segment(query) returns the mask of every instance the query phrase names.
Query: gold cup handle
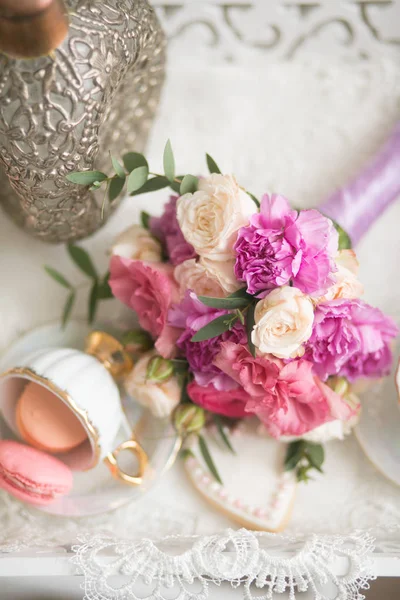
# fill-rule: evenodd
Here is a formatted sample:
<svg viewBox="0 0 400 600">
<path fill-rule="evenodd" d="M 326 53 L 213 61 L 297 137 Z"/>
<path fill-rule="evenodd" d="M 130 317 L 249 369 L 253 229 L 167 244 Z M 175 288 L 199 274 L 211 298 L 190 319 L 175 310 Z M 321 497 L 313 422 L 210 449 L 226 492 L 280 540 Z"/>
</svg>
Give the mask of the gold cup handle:
<svg viewBox="0 0 400 600">
<path fill-rule="evenodd" d="M 108 454 L 104 460 L 114 478 L 121 481 L 126 484 L 131 485 L 140 485 L 143 481 L 143 476 L 148 463 L 148 457 L 146 453 L 138 442 L 134 440 L 129 440 L 122 443 L 112 452 Z M 117 460 L 119 453 L 124 450 L 128 450 L 134 454 L 138 461 L 139 465 L 137 474 L 133 476 L 126 473 L 119 467 Z"/>
</svg>

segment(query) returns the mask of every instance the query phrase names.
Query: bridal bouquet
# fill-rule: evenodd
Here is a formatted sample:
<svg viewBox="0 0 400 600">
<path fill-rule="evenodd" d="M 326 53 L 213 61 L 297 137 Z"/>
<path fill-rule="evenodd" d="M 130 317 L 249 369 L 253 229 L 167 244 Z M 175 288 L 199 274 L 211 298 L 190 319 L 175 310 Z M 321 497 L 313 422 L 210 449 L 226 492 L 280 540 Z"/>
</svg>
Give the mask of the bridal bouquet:
<svg viewBox="0 0 400 600">
<path fill-rule="evenodd" d="M 123 165 L 113 158 L 115 174 L 111 177 L 99 172 L 74 173 L 68 176 L 71 181 L 96 188 L 106 184 L 110 192 L 115 188 L 121 192 L 125 182 L 130 195 L 171 187 L 172 191 L 160 217 L 142 213 L 141 224 L 133 224 L 119 236 L 112 249 L 108 282 L 112 294 L 137 314 L 141 331 L 131 332 L 127 345 L 141 343 L 135 366 L 125 381 L 126 391 L 160 418 L 174 414 L 175 424 L 181 432 L 199 432 L 206 418 L 231 423 L 254 415 L 273 438 L 292 441 L 302 439 L 315 444 L 345 434 L 357 420 L 361 404 L 353 390 L 354 383 L 364 378 L 379 378 L 389 373 L 392 361 L 391 342 L 398 332 L 393 320 L 362 300 L 363 287 L 357 277 L 358 263 L 349 238 L 341 228 L 317 210 L 295 210 L 281 194 L 266 194 L 259 200 L 242 188 L 233 175 L 222 175 L 214 160 L 207 155 L 210 174 L 203 177 L 177 176 L 171 147 L 168 142 L 164 155 L 164 175 L 150 173 L 147 161 L 142 155 L 131 153 L 123 157 Z M 311 450 L 307 442 L 296 442 L 288 453 L 287 468 L 303 467 L 298 477 L 306 478 L 308 468 L 321 468 L 323 454 Z M 70 247 L 71 256 L 77 258 L 77 247 Z"/>
</svg>

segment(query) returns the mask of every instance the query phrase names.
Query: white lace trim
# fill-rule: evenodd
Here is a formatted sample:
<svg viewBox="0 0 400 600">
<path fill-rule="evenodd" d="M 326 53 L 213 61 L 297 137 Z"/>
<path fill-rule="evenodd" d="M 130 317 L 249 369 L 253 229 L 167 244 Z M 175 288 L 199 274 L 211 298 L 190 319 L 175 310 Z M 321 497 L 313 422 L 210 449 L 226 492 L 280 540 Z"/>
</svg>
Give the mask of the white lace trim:
<svg viewBox="0 0 400 600">
<path fill-rule="evenodd" d="M 369 581 L 373 578 L 371 557 L 374 549 L 374 538 L 368 533 L 357 532 L 347 536 L 312 536 L 304 542 L 291 538 L 263 533 L 254 533 L 243 529 L 239 531 L 228 530 L 222 534 L 206 537 L 182 538 L 168 538 L 156 543 L 147 539 L 136 542 L 123 541 L 104 536 L 84 536 L 80 538 L 80 544 L 73 547 L 75 554 L 74 561 L 85 578 L 85 600 L 138 600 L 144 597 L 148 600 L 166 600 L 171 597 L 171 587 L 174 600 L 189 600 L 195 597 L 204 600 L 210 598 L 211 584 L 220 585 L 225 581 L 234 588 L 243 587 L 242 597 L 248 600 L 273 600 L 278 595 L 287 593 L 289 600 L 296 600 L 302 592 L 310 591 L 314 600 L 332 600 L 332 590 L 326 595 L 325 589 L 335 587 L 337 600 L 363 600 L 362 591 L 368 589 Z M 346 575 L 338 576 L 335 572 L 335 564 L 339 558 L 347 561 Z M 113 587 L 111 578 L 116 575 L 126 575 L 124 586 Z M 285 548 L 298 548 L 287 557 L 279 556 L 277 550 L 282 551 L 282 541 Z M 176 556 L 161 549 L 166 543 L 170 550 L 176 543 L 181 552 Z M 261 597 L 256 589 L 262 589 L 265 593 Z"/>
</svg>

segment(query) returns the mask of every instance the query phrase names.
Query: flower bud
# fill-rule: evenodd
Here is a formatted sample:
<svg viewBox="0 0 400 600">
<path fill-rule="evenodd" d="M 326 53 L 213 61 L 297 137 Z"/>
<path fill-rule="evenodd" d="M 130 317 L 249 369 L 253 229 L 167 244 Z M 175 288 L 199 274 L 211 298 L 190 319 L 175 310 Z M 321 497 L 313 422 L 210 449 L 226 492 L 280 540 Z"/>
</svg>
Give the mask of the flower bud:
<svg viewBox="0 0 400 600">
<path fill-rule="evenodd" d="M 174 424 L 177 431 L 182 437 L 194 433 L 199 433 L 205 424 L 205 412 L 201 407 L 191 404 L 181 404 L 176 409 L 174 413 Z"/>
<path fill-rule="evenodd" d="M 152 348 L 154 344 L 152 339 L 150 335 L 145 331 L 139 329 L 137 330 L 132 330 L 125 333 L 122 338 L 122 342 L 124 345 L 126 351 L 132 354 L 141 353 L 146 352 Z"/>
<path fill-rule="evenodd" d="M 336 393 L 342 397 L 345 397 L 349 391 L 349 384 L 348 380 L 343 377 L 334 377 L 330 379 L 327 382 L 330 388 Z"/>
<path fill-rule="evenodd" d="M 160 356 L 154 356 L 149 362 L 147 367 L 146 376 L 147 381 L 162 382 L 168 380 L 174 373 L 174 369 L 172 361 L 165 359 Z"/>
</svg>

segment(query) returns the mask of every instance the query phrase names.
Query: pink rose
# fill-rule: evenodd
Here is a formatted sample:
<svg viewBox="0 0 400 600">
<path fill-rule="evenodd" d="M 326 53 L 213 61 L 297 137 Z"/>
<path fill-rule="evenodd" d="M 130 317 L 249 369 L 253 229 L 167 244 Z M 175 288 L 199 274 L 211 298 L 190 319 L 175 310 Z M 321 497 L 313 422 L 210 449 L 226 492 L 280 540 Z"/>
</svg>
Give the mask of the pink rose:
<svg viewBox="0 0 400 600">
<path fill-rule="evenodd" d="M 214 360 L 214 365 L 216 366 L 244 388 L 249 395 L 253 397 L 264 397 L 266 393 L 271 393 L 275 386 L 282 363 L 277 360 L 273 362 L 264 357 L 253 357 L 245 346 L 227 341 L 221 344 L 220 352 Z"/>
<path fill-rule="evenodd" d="M 167 317 L 171 304 L 178 301 L 179 297 L 177 285 L 173 277 L 173 266 L 162 263 L 148 263 L 117 256 L 113 256 L 110 263 L 110 285 L 113 295 L 137 313 L 140 326 L 151 334 L 156 340 L 156 348 L 161 355 L 166 358 L 171 357 L 175 351 L 175 343 L 181 332 L 179 329 L 169 326 L 167 322 Z"/>
<path fill-rule="evenodd" d="M 212 384 L 207 386 L 201 386 L 194 381 L 188 385 L 187 390 L 189 396 L 194 403 L 213 413 L 219 414 L 231 418 L 240 419 L 249 415 L 245 408 L 247 404 L 252 398 L 241 388 L 225 391 L 218 391 Z"/>
<path fill-rule="evenodd" d="M 221 344 L 221 350 L 213 363 L 240 384 L 249 396 L 249 400 L 246 405 L 246 411 L 257 415 L 267 428 L 270 434 L 275 437 L 286 436 L 300 436 L 327 422 L 337 419 L 347 421 L 354 413 L 345 400 L 313 375 L 311 362 L 303 360 L 293 361 L 285 365 L 282 361 L 264 357 L 254 358 L 245 346 L 228 342 Z"/>
<path fill-rule="evenodd" d="M 348 420 L 352 415 L 353 411 L 342 397 L 337 394 L 312 374 L 312 363 L 303 360 L 298 360 L 285 365 L 280 372 L 273 393 L 267 394 L 261 401 L 254 399 L 247 405 L 246 409 L 257 414 L 272 436 L 278 438 L 282 436 L 301 436 L 324 424 L 339 418 L 344 421 Z"/>
</svg>

